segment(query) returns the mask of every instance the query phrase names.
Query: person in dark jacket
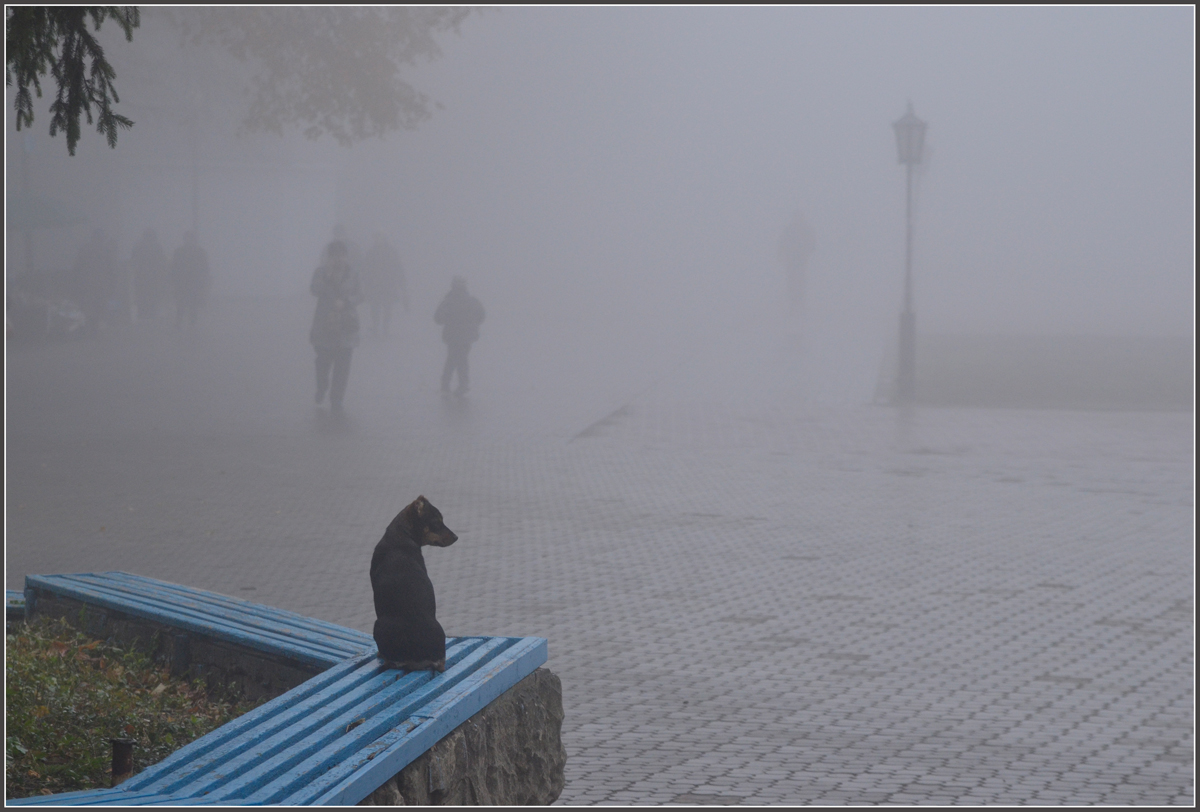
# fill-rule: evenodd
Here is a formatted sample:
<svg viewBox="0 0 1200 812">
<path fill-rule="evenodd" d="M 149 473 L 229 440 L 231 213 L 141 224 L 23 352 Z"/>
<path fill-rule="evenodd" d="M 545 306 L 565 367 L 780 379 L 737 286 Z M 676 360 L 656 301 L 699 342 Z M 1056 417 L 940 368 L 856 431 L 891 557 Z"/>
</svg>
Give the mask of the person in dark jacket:
<svg viewBox="0 0 1200 812">
<path fill-rule="evenodd" d="M 328 390 L 330 397 L 330 405 L 335 412 L 341 410 L 349 373 L 352 352 L 359 342 L 359 323 L 355 307 L 362 299 L 358 276 L 348 261 L 348 249 L 343 241 L 333 241 L 327 248 L 325 262 L 315 270 L 310 287 L 311 293 L 318 298 L 310 338 L 316 352 L 316 402 L 320 403 Z M 332 387 L 329 379 L 332 371 Z"/>
<path fill-rule="evenodd" d="M 443 340 L 449 349 L 442 376 L 441 389 L 449 392 L 451 376 L 456 372 L 458 377 L 456 394 L 463 395 L 468 391 L 468 353 L 471 345 L 479 336 L 479 327 L 485 317 L 484 309 L 479 300 L 467 293 L 465 280 L 461 277 L 454 277 L 450 291 L 441 302 L 435 312 L 434 322 L 443 326 Z"/>
</svg>

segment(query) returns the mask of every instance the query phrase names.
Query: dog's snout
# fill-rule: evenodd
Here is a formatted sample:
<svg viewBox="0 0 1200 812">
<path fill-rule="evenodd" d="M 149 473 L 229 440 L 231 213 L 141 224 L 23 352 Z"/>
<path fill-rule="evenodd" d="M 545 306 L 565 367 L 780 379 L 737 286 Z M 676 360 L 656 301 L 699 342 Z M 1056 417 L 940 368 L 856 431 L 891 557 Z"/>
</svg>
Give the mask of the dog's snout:
<svg viewBox="0 0 1200 812">
<path fill-rule="evenodd" d="M 437 530 L 432 529 L 426 530 L 424 543 L 431 546 L 445 547 L 454 543 L 458 538 L 456 534 L 443 526 Z"/>
</svg>

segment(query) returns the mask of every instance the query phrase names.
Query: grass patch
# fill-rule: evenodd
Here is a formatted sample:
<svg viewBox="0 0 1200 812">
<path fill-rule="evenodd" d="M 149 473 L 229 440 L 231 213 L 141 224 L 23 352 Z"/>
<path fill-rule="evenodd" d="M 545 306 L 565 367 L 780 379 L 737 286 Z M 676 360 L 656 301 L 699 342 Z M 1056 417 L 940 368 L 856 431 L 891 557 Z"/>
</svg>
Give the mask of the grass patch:
<svg viewBox="0 0 1200 812">
<path fill-rule="evenodd" d="M 166 667 L 138 651 L 86 637 L 61 620 L 44 619 L 28 625 L 18 624 L 6 634 L 6 798 L 108 787 L 110 782 L 111 752 L 110 737 L 134 738 L 134 774 L 156 763 L 184 745 L 252 709 L 257 703 L 227 701 L 207 694 L 203 680 L 189 681 L 171 677 Z"/>
</svg>

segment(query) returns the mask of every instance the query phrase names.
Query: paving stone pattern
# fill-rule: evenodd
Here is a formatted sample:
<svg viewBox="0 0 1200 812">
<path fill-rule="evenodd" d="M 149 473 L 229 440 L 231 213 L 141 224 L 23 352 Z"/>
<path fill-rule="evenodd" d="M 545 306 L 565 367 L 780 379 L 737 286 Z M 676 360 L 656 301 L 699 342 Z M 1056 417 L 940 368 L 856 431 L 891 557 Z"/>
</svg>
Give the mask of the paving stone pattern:
<svg viewBox="0 0 1200 812">
<path fill-rule="evenodd" d="M 390 517 L 420 492 L 438 506 L 461 541 L 426 555 L 447 634 L 545 635 L 565 692 L 566 804 L 1192 804 L 1194 800 L 1194 414 L 920 409 L 831 405 L 803 390 L 770 334 L 746 336 L 741 348 L 756 363 L 736 364 L 737 347 L 698 353 L 658 377 L 602 393 L 565 381 L 532 397 L 487 368 L 500 360 L 479 344 L 470 399 L 443 401 L 437 390 L 441 349 L 419 321 L 356 351 L 344 419 L 313 406 L 307 301 L 290 304 L 223 303 L 194 331 L 152 324 L 81 343 L 9 348 L 7 368 L 6 583 L 19 589 L 26 573 L 122 569 L 255 600 L 369 631 L 373 618 L 367 563 Z"/>
</svg>

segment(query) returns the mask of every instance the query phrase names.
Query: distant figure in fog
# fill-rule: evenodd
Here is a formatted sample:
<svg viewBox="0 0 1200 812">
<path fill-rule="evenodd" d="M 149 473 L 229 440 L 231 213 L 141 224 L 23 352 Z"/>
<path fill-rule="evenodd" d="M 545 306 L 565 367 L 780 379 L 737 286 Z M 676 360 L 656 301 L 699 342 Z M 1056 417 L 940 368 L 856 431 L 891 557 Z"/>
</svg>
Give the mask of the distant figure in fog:
<svg viewBox="0 0 1200 812">
<path fill-rule="evenodd" d="M 815 248 L 815 244 L 811 228 L 801 215 L 797 214 L 783 231 L 778 248 L 778 254 L 787 275 L 789 302 L 793 313 L 803 312 L 805 287 L 808 261 Z"/>
<path fill-rule="evenodd" d="M 116 318 L 120 300 L 116 245 L 111 239 L 107 239 L 102 229 L 97 228 L 89 239 L 81 248 L 74 266 L 68 294 L 77 301 L 85 317 L 85 329 L 91 334 L 97 334 L 102 327 L 110 325 Z"/>
<path fill-rule="evenodd" d="M 176 319 L 177 327 L 182 327 L 185 321 L 190 325 L 195 325 L 199 311 L 206 302 L 211 284 L 210 268 L 206 252 L 199 246 L 195 232 L 187 231 L 184 236 L 182 245 L 174 251 L 170 269 L 172 291 L 176 306 Z"/>
<path fill-rule="evenodd" d="M 360 274 L 360 283 L 361 285 L 362 254 L 357 242 L 351 239 L 346 226 L 339 223 L 334 226 L 333 231 L 332 241 L 342 242 L 345 246 L 346 250 L 346 260 L 354 270 Z"/>
<path fill-rule="evenodd" d="M 399 299 L 405 311 L 410 310 L 404 271 L 397 250 L 380 234 L 375 232 L 373 244 L 363 259 L 361 271 L 363 294 L 368 303 L 371 321 L 370 332 L 373 337 L 387 337 L 394 303 Z"/>
<path fill-rule="evenodd" d="M 471 344 L 479 338 L 479 328 L 485 317 L 484 309 L 478 299 L 468 294 L 465 280 L 457 275 L 452 281 L 451 289 L 441 302 L 435 312 L 434 322 L 443 326 L 443 340 L 449 348 L 441 382 L 442 391 L 449 392 L 451 376 L 456 372 L 458 377 L 456 395 L 463 396 L 468 390 L 468 354 Z"/>
<path fill-rule="evenodd" d="M 344 242 L 336 239 L 327 246 L 325 262 L 314 271 L 310 289 L 317 301 L 310 337 L 316 352 L 316 402 L 321 403 L 327 391 L 330 395 L 330 405 L 334 411 L 341 411 L 348 378 L 353 349 L 358 345 L 360 328 L 356 308 L 362 297 L 358 275 L 348 261 L 348 248 Z"/>
<path fill-rule="evenodd" d="M 147 228 L 139 242 L 134 245 L 130 258 L 130 270 L 132 277 L 137 321 L 153 320 L 166 296 L 169 285 L 168 264 L 166 253 L 158 239 L 155 229 Z"/>
</svg>

